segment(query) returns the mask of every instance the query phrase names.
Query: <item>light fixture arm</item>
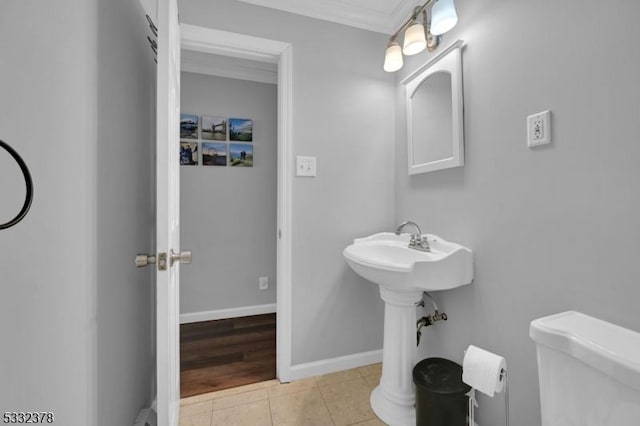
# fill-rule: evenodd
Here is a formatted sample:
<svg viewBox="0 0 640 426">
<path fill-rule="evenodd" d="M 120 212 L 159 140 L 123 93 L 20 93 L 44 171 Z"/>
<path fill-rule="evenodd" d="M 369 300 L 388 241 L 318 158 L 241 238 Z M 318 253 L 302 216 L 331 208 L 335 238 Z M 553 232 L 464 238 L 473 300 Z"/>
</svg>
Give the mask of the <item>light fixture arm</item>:
<svg viewBox="0 0 640 426">
<path fill-rule="evenodd" d="M 397 38 L 397 36 L 408 28 L 410 24 L 414 22 L 423 11 L 429 6 L 430 6 L 436 2 L 436 0 L 429 0 L 421 6 L 416 6 L 412 14 L 396 32 L 390 37 L 389 41 L 392 42 Z"/>
<path fill-rule="evenodd" d="M 436 36 L 431 33 L 431 17 L 428 13 L 426 9 L 421 13 L 423 13 L 424 25 L 426 36 L 427 48 L 430 53 L 437 49 L 441 41 L 441 36 Z"/>
</svg>

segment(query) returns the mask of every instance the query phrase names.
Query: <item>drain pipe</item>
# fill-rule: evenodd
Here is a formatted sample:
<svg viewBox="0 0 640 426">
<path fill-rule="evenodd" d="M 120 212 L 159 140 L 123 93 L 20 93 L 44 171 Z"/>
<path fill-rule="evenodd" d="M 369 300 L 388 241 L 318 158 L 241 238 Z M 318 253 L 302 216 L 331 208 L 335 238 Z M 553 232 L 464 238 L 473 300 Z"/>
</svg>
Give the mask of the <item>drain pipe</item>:
<svg viewBox="0 0 640 426">
<path fill-rule="evenodd" d="M 417 330 L 417 345 L 418 347 L 420 342 L 421 336 L 421 328 L 429 326 L 433 324 L 437 321 L 444 320 L 446 321 L 448 317 L 446 313 L 440 313 L 437 305 L 434 300 L 428 292 L 423 292 L 423 299 L 416 304 L 418 306 L 425 307 L 424 296 L 425 296 L 429 299 L 432 306 L 434 310 L 434 313 L 423 317 L 418 320 L 416 324 Z"/>
<path fill-rule="evenodd" d="M 435 312 L 438 312 L 438 307 L 435 301 L 432 297 L 428 292 L 424 291 L 423 293 L 423 297 L 421 301 L 417 303 L 417 306 L 425 307 L 425 303 L 424 299 L 425 295 L 429 300 Z"/>
</svg>

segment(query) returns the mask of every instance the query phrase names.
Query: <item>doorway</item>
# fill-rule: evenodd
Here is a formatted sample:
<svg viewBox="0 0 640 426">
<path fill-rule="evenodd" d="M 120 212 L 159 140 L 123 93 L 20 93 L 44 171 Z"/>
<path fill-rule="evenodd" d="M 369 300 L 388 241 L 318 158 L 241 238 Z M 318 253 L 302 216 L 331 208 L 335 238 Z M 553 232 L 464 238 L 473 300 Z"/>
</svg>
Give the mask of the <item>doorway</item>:
<svg viewBox="0 0 640 426">
<path fill-rule="evenodd" d="M 275 378 L 276 312 L 277 190 L 277 65 L 199 52 L 183 51 L 181 78 L 181 152 L 186 152 L 186 160 L 181 162 L 181 244 L 197 253 L 199 261 L 181 270 L 181 397 L 190 396 Z"/>
<path fill-rule="evenodd" d="M 291 357 L 291 193 L 292 172 L 291 147 L 291 46 L 286 43 L 189 25 L 182 25 L 182 51 L 204 53 L 252 60 L 276 65 L 277 69 L 277 173 L 276 228 L 272 230 L 276 236 L 276 271 L 277 293 L 275 306 L 276 340 L 276 377 L 282 382 L 290 381 Z M 269 322 L 269 317 L 257 320 Z"/>
</svg>

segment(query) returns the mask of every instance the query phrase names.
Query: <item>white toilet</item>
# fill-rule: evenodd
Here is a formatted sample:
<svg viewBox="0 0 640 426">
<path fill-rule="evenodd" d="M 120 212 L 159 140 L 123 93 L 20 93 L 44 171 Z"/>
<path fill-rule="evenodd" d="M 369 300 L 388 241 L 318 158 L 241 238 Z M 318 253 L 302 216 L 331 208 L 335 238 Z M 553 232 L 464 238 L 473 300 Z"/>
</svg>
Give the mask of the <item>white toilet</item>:
<svg viewBox="0 0 640 426">
<path fill-rule="evenodd" d="M 640 425 L 640 333 L 635 332 L 577 312 L 569 311 L 534 320 L 530 325 L 530 337 L 536 342 L 539 378 L 542 426 L 627 426 Z"/>
</svg>

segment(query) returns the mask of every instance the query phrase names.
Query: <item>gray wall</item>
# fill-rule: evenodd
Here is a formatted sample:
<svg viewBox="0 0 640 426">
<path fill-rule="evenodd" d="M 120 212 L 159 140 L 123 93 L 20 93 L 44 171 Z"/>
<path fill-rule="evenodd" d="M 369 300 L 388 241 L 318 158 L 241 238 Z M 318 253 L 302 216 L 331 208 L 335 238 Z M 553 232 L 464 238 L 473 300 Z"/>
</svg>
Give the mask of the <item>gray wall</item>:
<svg viewBox="0 0 640 426">
<path fill-rule="evenodd" d="M 73 425 L 95 424 L 96 404 L 96 245 L 95 236 L 96 98 L 95 94 L 96 58 L 96 2 L 66 1 L 53 3 L 14 0 L 1 2 L 0 11 L 0 50 L 3 60 L 0 69 L 0 124 L 1 138 L 12 145 L 24 158 L 31 170 L 35 188 L 33 205 L 28 216 L 17 226 L 0 232 L 0 300 L 0 334 L 3 344 L 0 353 L 0 411 L 53 411 L 57 423 Z M 17 190 L 3 185 L 0 197 Z M 5 169 L 0 167 L 0 181 L 4 181 Z"/>
<path fill-rule="evenodd" d="M 355 275 L 344 262 L 342 251 L 354 238 L 393 227 L 393 145 L 394 131 L 393 76 L 384 73 L 381 66 L 386 36 L 229 0 L 212 2 L 204 0 L 185 0 L 180 2 L 181 22 L 289 42 L 293 50 L 293 154 L 316 156 L 318 160 L 318 178 L 294 178 L 293 199 L 292 356 L 292 363 L 296 364 L 382 348 L 383 307 L 376 288 Z"/>
<path fill-rule="evenodd" d="M 131 151 L 120 138 L 130 135 L 129 144 L 148 143 L 149 111 L 138 110 L 149 102 L 149 92 L 140 76 L 147 70 L 135 54 L 144 38 L 120 39 L 113 29 L 132 36 L 144 37 L 132 28 L 136 19 L 144 25 L 144 14 L 129 1 L 104 3 L 68 0 L 51 3 L 39 1 L 9 0 L 0 4 L 0 52 L 4 61 L 0 71 L 0 138 L 14 146 L 27 162 L 33 175 L 35 196 L 32 208 L 25 220 L 12 229 L 0 231 L 0 337 L 3 343 L 0 358 L 0 411 L 53 411 L 58 425 L 131 424 L 139 408 L 149 402 L 151 357 L 149 275 L 131 275 L 132 256 L 149 234 L 148 218 L 135 218 L 142 203 L 149 210 L 147 187 L 151 173 L 147 155 L 134 165 L 125 155 Z M 22 184 L 6 157 L 0 161 L 0 182 L 15 182 L 17 187 L 1 185 L 0 192 L 0 217 L 5 218 L 16 212 L 4 200 L 22 201 Z M 133 64 L 111 67 L 106 58 L 98 59 L 99 52 L 110 55 L 111 61 L 132 60 Z M 134 223 L 113 222 L 112 214 Z M 131 115 L 125 119 L 115 109 L 119 108 Z M 123 187 L 138 178 L 144 183 Z M 117 172 L 123 174 L 122 182 L 113 179 Z"/>
<path fill-rule="evenodd" d="M 534 345 L 527 335 L 530 320 L 563 310 L 575 310 L 640 331 L 638 310 L 640 265 L 640 228 L 637 214 L 640 207 L 639 135 L 640 131 L 640 51 L 637 46 L 640 35 L 636 17 L 640 15 L 640 3 L 619 0 L 605 7 L 599 2 L 516 1 L 496 0 L 481 2 L 457 0 L 460 23 L 446 38 L 445 45 L 459 37 L 468 43 L 463 52 L 465 112 L 466 163 L 464 167 L 409 177 L 406 171 L 406 151 L 401 79 L 428 59 L 428 53 L 410 59 L 396 80 L 396 220 L 413 219 L 426 231 L 469 246 L 475 252 L 475 281 L 471 286 L 435 295 L 442 309 L 449 314 L 449 321 L 427 330 L 422 345 L 423 355 L 442 355 L 462 362 L 463 350 L 471 343 L 507 357 L 512 425 L 533 426 L 540 424 L 537 370 Z M 552 146 L 531 150 L 526 147 L 526 116 L 547 109 L 552 111 Z M 504 420 L 502 394 L 492 400 L 481 395 L 477 422 L 482 425 L 500 425 Z"/>
<path fill-rule="evenodd" d="M 276 303 L 276 264 L 277 98 L 276 85 L 184 72 L 181 76 L 181 111 L 186 113 L 253 119 L 254 168 L 211 166 L 181 166 L 181 245 L 194 252 L 194 262 L 181 270 L 181 314 Z M 269 289 L 259 290 L 258 279 L 261 275 L 269 277 Z"/>
<path fill-rule="evenodd" d="M 98 425 L 131 425 L 140 408 L 149 405 L 155 373 L 153 358 L 154 311 L 153 268 L 137 269 L 133 263 L 134 256 L 154 249 L 152 238 L 155 231 L 154 190 L 155 156 L 154 120 L 155 114 L 155 65 L 146 37 L 149 32 L 144 13 L 136 1 L 119 0 L 107 2 L 100 1 L 98 10 L 97 139 L 97 253 L 97 404 Z"/>
</svg>

